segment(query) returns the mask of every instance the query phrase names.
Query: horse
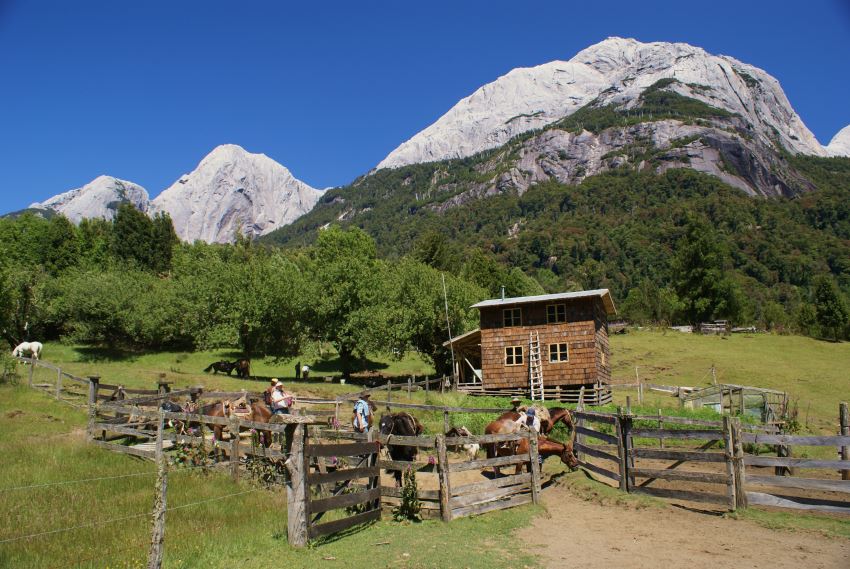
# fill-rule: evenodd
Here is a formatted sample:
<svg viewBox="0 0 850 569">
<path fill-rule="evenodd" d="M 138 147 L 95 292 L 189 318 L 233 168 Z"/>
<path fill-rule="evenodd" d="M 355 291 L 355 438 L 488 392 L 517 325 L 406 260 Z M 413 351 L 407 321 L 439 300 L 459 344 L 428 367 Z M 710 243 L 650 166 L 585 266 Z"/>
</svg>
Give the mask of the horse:
<svg viewBox="0 0 850 569">
<path fill-rule="evenodd" d="M 381 416 L 379 424 L 379 431 L 381 435 L 389 437 L 390 435 L 403 436 L 418 436 L 424 432 L 424 426 L 414 417 L 410 413 L 401 412 L 392 414 L 385 414 Z M 394 461 L 401 461 L 412 462 L 416 458 L 418 451 L 417 447 L 389 444 L 389 438 L 387 446 L 390 457 Z M 401 471 L 397 470 L 388 470 L 387 472 L 393 474 L 397 487 L 401 487 Z"/>
<path fill-rule="evenodd" d="M 447 449 L 456 452 L 464 452 L 470 461 L 475 459 L 480 449 L 480 445 L 477 443 L 466 443 L 468 444 L 452 445 L 447 446 Z M 471 433 L 466 427 L 463 426 L 459 427 L 454 427 L 444 434 L 447 437 L 469 437 L 473 435 Z"/>
<path fill-rule="evenodd" d="M 250 378 L 250 360 L 245 358 L 234 361 L 232 365 L 235 370 L 238 377 L 242 379 Z"/>
<path fill-rule="evenodd" d="M 233 363 L 223 360 L 209 364 L 210 365 L 202 371 L 207 372 L 212 370 L 214 374 L 221 372 L 225 373 L 229 376 L 235 367 L 235 363 Z"/>
<path fill-rule="evenodd" d="M 558 421 L 562 422 L 571 429 L 571 439 L 568 445 L 570 454 L 574 461 L 573 449 L 576 435 L 575 426 L 571 415 L 566 408 L 558 407 L 548 408 L 550 419 L 541 422 L 540 434 L 544 436 L 549 435 Z M 521 428 L 517 421 L 520 417 L 520 412 L 510 411 L 504 413 L 485 427 L 485 434 L 509 434 L 516 433 Z M 489 443 L 485 445 L 487 458 L 495 458 L 501 448 L 515 446 L 509 444 Z M 494 467 L 494 472 L 499 475 L 499 467 Z"/>
<path fill-rule="evenodd" d="M 538 436 L 538 454 L 544 459 L 550 456 L 559 456 L 563 464 L 567 465 L 571 469 L 575 469 L 578 465 L 578 461 L 574 454 L 572 442 L 565 444 L 551 440 L 544 436 Z M 529 452 L 529 444 L 528 439 L 522 438 L 517 445 L 505 446 L 499 448 L 497 452 L 499 456 L 508 456 L 525 454 Z M 515 474 L 520 474 L 524 463 L 516 464 Z M 498 467 L 495 472 L 498 476 Z"/>
<path fill-rule="evenodd" d="M 39 360 L 43 349 L 42 343 L 34 341 L 32 342 L 23 342 L 16 346 L 12 352 L 12 357 L 23 357 L 23 353 L 28 353 L 30 357 L 36 360 Z"/>
<path fill-rule="evenodd" d="M 231 402 L 218 401 L 204 405 L 195 410 L 193 413 L 201 416 L 229 418 L 234 412 Z M 266 405 L 262 402 L 255 401 L 248 406 L 249 412 L 239 417 L 249 421 L 263 423 L 269 423 L 272 416 L 271 412 Z M 216 441 L 221 441 L 223 436 L 224 425 L 212 424 L 206 424 L 207 427 L 213 430 L 214 436 Z M 262 431 L 263 438 L 262 443 L 264 447 L 268 448 L 272 442 L 271 431 Z M 188 425 L 179 423 L 179 430 L 183 430 L 187 427 L 193 427 L 197 426 L 204 421 L 190 421 Z M 231 433 L 229 435 L 238 437 L 239 433 Z"/>
</svg>

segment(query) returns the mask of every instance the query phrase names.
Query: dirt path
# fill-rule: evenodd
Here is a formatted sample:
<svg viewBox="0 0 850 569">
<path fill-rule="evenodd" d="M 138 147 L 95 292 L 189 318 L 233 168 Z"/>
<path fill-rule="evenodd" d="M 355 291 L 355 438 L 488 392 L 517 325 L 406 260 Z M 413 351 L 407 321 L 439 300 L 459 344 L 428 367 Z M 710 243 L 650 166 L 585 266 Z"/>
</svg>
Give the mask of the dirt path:
<svg viewBox="0 0 850 569">
<path fill-rule="evenodd" d="M 603 505 L 575 497 L 565 488 L 556 485 L 543 493 L 543 501 L 550 515 L 535 517 L 532 526 L 518 533 L 528 550 L 541 555 L 547 568 L 580 567 L 584 569 L 687 567 L 691 569 L 742 569 L 746 568 L 795 569 L 805 568 L 846 569 L 850 566 L 850 540 L 825 537 L 811 532 L 771 530 L 750 522 L 690 511 L 675 507 L 636 509 L 619 505 Z"/>
</svg>

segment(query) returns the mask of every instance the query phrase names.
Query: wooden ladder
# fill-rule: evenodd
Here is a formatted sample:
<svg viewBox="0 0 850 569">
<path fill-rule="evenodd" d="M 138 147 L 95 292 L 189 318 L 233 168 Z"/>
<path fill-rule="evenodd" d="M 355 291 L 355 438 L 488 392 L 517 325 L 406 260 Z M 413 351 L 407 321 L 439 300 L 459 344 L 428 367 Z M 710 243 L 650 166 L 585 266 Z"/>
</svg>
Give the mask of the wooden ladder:
<svg viewBox="0 0 850 569">
<path fill-rule="evenodd" d="M 533 401 L 544 401 L 544 388 L 540 349 L 539 332 L 531 332 L 529 336 L 529 377 L 530 399 Z"/>
</svg>

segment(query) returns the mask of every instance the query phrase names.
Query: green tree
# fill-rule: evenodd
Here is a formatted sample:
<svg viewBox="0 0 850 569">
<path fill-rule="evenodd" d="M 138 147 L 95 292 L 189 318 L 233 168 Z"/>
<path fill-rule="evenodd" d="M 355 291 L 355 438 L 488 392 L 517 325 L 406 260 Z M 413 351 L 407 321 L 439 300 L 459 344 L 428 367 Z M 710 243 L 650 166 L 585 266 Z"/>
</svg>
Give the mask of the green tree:
<svg viewBox="0 0 850 569">
<path fill-rule="evenodd" d="M 684 234 L 678 242 L 672 268 L 674 289 L 683 304 L 682 313 L 687 322 L 695 325 L 719 317 L 735 318 L 740 308 L 736 284 L 725 275 L 724 265 L 726 254 L 715 231 L 692 216 L 684 228 Z"/>
<path fill-rule="evenodd" d="M 42 256 L 45 267 L 50 274 L 55 275 L 79 263 L 80 251 L 76 228 L 64 215 L 55 215 L 49 221 L 45 233 L 45 239 L 42 244 L 43 250 Z"/>
<path fill-rule="evenodd" d="M 160 274 L 168 272 L 172 268 L 173 249 L 180 242 L 174 229 L 172 221 L 168 213 L 157 213 L 152 220 L 151 235 L 151 242 L 152 256 L 150 260 L 151 265 L 151 269 Z"/>
<path fill-rule="evenodd" d="M 838 341 L 843 335 L 849 319 L 847 307 L 833 280 L 825 276 L 817 277 L 815 284 L 814 301 L 817 318 L 821 328 L 825 333 L 831 335 L 834 341 Z"/>
<path fill-rule="evenodd" d="M 154 258 L 153 237 L 154 225 L 151 219 L 132 205 L 128 203 L 121 203 L 113 220 L 111 250 L 114 256 L 119 259 L 142 268 L 153 269 L 155 265 Z"/>
</svg>

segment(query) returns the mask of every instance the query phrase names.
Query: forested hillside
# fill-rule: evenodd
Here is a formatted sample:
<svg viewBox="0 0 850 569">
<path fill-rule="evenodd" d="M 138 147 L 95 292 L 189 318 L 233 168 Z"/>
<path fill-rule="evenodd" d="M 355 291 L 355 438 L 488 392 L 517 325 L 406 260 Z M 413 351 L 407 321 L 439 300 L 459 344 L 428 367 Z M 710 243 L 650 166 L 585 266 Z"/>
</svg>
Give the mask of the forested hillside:
<svg viewBox="0 0 850 569">
<path fill-rule="evenodd" d="M 375 238 L 380 255 L 391 259 L 410 255 L 439 269 L 459 274 L 475 259 L 496 260 L 503 268 L 520 269 L 549 291 L 610 287 L 626 317 L 644 321 L 691 321 L 697 318 L 728 317 L 739 323 L 819 334 L 814 307 L 816 285 L 837 294 L 836 285 L 847 295 L 850 291 L 850 159 L 784 156 L 788 163 L 817 188 L 795 198 L 752 198 L 714 177 L 685 169 L 671 169 L 660 175 L 626 168 L 591 177 L 574 186 L 549 182 L 533 186 L 523 193 L 511 191 L 457 201 L 454 197 L 480 180 L 478 168 L 488 155 L 473 158 L 378 171 L 346 188 L 329 191 L 311 213 L 270 236 L 268 240 L 294 248 L 314 241 L 318 229 L 329 224 L 360 227 Z M 689 274 L 709 262 L 699 277 L 716 290 L 698 290 Z M 688 259 L 686 243 L 697 239 L 705 249 Z M 687 308 L 702 303 L 704 310 Z"/>
</svg>

